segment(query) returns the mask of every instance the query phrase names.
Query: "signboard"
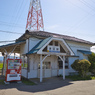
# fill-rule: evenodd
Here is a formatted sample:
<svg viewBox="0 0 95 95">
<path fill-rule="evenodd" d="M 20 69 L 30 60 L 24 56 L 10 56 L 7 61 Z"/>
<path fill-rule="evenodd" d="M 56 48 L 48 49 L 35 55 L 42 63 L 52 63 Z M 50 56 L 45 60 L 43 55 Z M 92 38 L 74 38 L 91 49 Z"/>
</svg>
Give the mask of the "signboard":
<svg viewBox="0 0 95 95">
<path fill-rule="evenodd" d="M 6 82 L 15 81 L 20 81 L 21 79 L 21 59 L 7 59 L 7 63 L 6 76 Z"/>
<path fill-rule="evenodd" d="M 60 47 L 58 46 L 54 46 L 48 45 L 47 52 L 49 52 L 60 53 Z"/>
</svg>

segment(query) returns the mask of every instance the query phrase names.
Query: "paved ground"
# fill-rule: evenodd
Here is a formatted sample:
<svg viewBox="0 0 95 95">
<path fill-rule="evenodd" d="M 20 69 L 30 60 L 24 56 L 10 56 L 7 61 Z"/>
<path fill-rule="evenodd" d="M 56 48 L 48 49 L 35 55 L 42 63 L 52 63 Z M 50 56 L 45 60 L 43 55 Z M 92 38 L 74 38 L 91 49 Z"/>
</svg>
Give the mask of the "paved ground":
<svg viewBox="0 0 95 95">
<path fill-rule="evenodd" d="M 0 95 L 95 95 L 95 80 L 83 81 L 74 81 L 66 80 L 64 81 L 60 78 L 53 78 L 51 79 L 47 79 L 43 81 L 45 82 L 41 83 L 37 82 L 39 84 L 32 86 L 30 86 L 22 84 L 11 83 L 10 85 L 0 85 Z"/>
</svg>

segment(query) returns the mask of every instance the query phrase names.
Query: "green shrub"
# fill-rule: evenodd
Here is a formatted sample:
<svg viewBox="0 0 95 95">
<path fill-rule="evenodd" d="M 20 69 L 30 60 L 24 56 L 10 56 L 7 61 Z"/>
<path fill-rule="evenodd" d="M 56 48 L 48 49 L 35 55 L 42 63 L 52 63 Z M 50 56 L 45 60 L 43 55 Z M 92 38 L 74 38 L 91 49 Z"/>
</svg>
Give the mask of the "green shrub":
<svg viewBox="0 0 95 95">
<path fill-rule="evenodd" d="M 0 69 L 4 68 L 3 67 L 3 63 L 0 63 Z"/>
<path fill-rule="evenodd" d="M 82 60 L 75 60 L 73 64 L 71 66 L 73 69 L 79 72 L 79 75 L 83 76 L 81 77 L 86 77 L 87 72 L 89 71 L 89 66 L 90 68 L 91 64 L 88 60 L 84 59 Z"/>
<path fill-rule="evenodd" d="M 90 68 L 90 72 L 94 74 L 95 76 L 95 53 L 92 53 L 92 54 L 88 56 L 88 58 L 91 64 Z"/>
</svg>

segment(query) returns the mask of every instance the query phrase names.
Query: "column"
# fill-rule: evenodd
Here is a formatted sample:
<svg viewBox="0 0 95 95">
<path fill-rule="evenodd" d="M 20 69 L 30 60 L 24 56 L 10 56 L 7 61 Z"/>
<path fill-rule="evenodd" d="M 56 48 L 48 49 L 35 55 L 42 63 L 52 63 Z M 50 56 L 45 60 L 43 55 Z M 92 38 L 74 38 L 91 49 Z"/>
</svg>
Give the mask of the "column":
<svg viewBox="0 0 95 95">
<path fill-rule="evenodd" d="M 43 76 L 42 64 L 42 55 L 40 55 L 40 82 L 42 82 L 42 78 L 43 80 L 42 76 L 43 78 L 42 74 Z"/>
<path fill-rule="evenodd" d="M 65 56 L 63 56 L 63 80 L 65 80 Z"/>
</svg>

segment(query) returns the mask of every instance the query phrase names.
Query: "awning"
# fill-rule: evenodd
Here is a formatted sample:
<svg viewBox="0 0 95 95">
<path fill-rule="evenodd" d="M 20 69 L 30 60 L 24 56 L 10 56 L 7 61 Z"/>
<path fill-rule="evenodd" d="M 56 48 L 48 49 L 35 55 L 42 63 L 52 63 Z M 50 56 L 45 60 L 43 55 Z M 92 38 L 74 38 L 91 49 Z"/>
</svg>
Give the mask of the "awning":
<svg viewBox="0 0 95 95">
<path fill-rule="evenodd" d="M 25 43 L 27 41 L 20 41 L 18 42 L 17 42 L 5 45 L 0 46 L 0 52 L 5 52 L 6 49 L 7 52 L 11 52 L 13 49 L 15 53 L 20 53 L 20 45 Z M 14 50 L 14 48 L 15 48 L 15 49 Z"/>
<path fill-rule="evenodd" d="M 81 50 L 77 50 L 80 52 L 86 55 L 88 55 L 92 53 L 91 51 Z"/>
<path fill-rule="evenodd" d="M 26 42 L 27 41 L 21 41 L 17 42 L 5 45 L 0 46 L 0 48 L 9 47 L 10 46 L 19 45 Z"/>
</svg>

